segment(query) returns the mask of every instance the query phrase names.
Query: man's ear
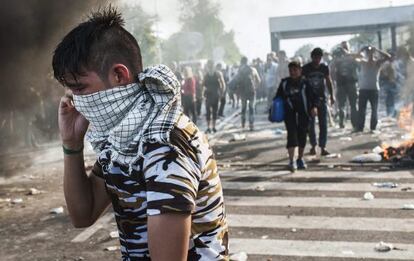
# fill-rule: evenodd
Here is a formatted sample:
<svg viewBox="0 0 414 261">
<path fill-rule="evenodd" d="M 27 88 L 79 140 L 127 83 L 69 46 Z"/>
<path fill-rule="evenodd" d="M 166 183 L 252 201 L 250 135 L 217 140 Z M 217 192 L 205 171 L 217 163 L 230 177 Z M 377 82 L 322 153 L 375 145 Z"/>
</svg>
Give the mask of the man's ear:
<svg viewBox="0 0 414 261">
<path fill-rule="evenodd" d="M 109 82 L 112 87 L 116 86 L 125 85 L 129 84 L 133 82 L 133 76 L 127 67 L 123 64 L 113 64 L 109 71 L 108 78 Z"/>
</svg>

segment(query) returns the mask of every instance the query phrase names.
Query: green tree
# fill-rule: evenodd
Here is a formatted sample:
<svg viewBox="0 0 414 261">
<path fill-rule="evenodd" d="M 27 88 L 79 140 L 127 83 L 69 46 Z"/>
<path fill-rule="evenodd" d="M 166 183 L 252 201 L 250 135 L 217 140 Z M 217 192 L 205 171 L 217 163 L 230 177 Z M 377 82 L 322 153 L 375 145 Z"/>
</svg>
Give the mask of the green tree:
<svg viewBox="0 0 414 261">
<path fill-rule="evenodd" d="M 408 48 L 411 54 L 414 54 L 414 24 L 411 24 L 408 29 L 409 33 L 409 37 L 406 41 L 406 45 Z"/>
<path fill-rule="evenodd" d="M 349 40 L 349 43 L 352 49 L 356 50 L 354 51 L 358 51 L 363 47 L 369 45 L 374 45 L 376 42 L 376 33 L 361 33 L 356 35 Z"/>
<path fill-rule="evenodd" d="M 180 7 L 181 13 L 179 19 L 182 26 L 180 33 L 171 36 L 165 43 L 165 48 L 167 53 L 165 56 L 166 60 L 176 60 L 192 58 L 195 59 L 205 59 L 214 58 L 214 56 L 219 56 L 221 52 L 223 56 L 222 58 L 225 62 L 230 63 L 238 62 L 241 56 L 240 52 L 234 40 L 234 31 L 225 31 L 223 23 L 219 17 L 220 9 L 220 4 L 211 0 L 180 0 Z M 192 50 L 181 48 L 179 43 L 188 39 L 193 40 L 194 36 L 198 40 L 197 33 L 202 36 L 202 40 L 200 44 L 200 50 Z"/>
<path fill-rule="evenodd" d="M 123 15 L 126 21 L 126 29 L 133 34 L 139 43 L 144 64 L 144 66 L 148 66 L 153 64 L 160 63 L 160 39 L 156 35 L 154 28 L 158 18 L 157 16 L 146 13 L 138 3 L 133 5 L 125 5 L 121 7 Z"/>
<path fill-rule="evenodd" d="M 316 47 L 312 44 L 305 44 L 296 50 L 295 55 L 295 56 L 300 57 L 305 60 L 307 60 L 311 57 L 310 56 L 311 51 Z"/>
</svg>

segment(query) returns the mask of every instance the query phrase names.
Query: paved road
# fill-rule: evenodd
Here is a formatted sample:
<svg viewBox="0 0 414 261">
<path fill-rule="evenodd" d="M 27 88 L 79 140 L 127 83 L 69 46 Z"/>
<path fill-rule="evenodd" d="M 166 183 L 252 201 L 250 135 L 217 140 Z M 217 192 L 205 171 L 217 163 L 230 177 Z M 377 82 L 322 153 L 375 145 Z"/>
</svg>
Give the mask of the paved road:
<svg viewBox="0 0 414 261">
<path fill-rule="evenodd" d="M 237 110 L 229 110 L 227 118 L 221 119 L 218 125 L 221 131 L 209 137 L 214 147 L 220 167 L 230 228 L 230 249 L 232 253 L 246 252 L 251 260 L 313 261 L 364 260 L 414 260 L 414 210 L 402 210 L 403 204 L 414 204 L 414 191 L 404 188 L 414 188 L 414 176 L 411 170 L 391 170 L 387 164 L 347 165 L 350 156 L 369 150 L 384 139 L 384 134 L 397 133 L 396 127 L 382 123 L 383 133 L 355 135 L 346 130 L 331 128 L 330 132 L 331 138 L 330 145 L 334 152 L 343 154 L 341 158 L 318 158 L 309 162 L 310 170 L 291 174 L 284 170 L 286 162 L 285 137 L 282 124 L 273 125 L 266 122 L 266 115 L 257 113 L 256 130 L 252 132 L 240 130 L 240 119 Z M 53 260 L 81 256 L 88 260 L 119 260 L 119 251 L 103 252 L 106 247 L 119 245 L 117 239 L 109 239 L 109 232 L 116 229 L 112 213 L 105 214 L 97 224 L 85 230 L 74 230 L 65 214 L 56 219 L 44 219 L 50 208 L 64 203 L 61 188 L 61 150 L 59 144 L 45 148 L 42 153 L 27 153 L 36 159 L 21 173 L 29 175 L 18 175 L 0 181 L 0 187 L 12 192 L 14 186 L 32 187 L 35 182 L 40 190 L 48 190 L 48 194 L 43 194 L 33 199 L 15 192 L 16 196 L 24 197 L 26 208 L 8 207 L 3 209 L 25 214 L 19 230 L 4 225 L 3 232 L 7 232 L 12 241 L 6 242 L 5 247 L 12 245 L 18 248 L 27 245 L 26 239 L 33 243 L 29 250 L 40 260 Z M 379 241 L 389 242 L 399 249 L 384 253 L 375 252 L 374 248 Z M 394 182 L 400 185 L 396 188 L 378 188 L 372 184 L 376 182 Z M 19 260 L 20 252 L 14 249 L 5 260 Z M 365 192 L 372 192 L 375 198 L 369 201 L 361 200 Z M 28 236 L 56 238 L 45 242 L 33 239 Z M 88 149 L 89 164 L 93 164 L 93 153 Z M 33 220 L 28 218 L 32 212 L 36 214 Z M 57 249 L 56 253 L 49 253 L 50 249 Z M 16 221 L 3 220 L 8 224 Z M 13 197 L 4 191 L 4 196 Z M 34 206 L 39 206 L 36 213 Z"/>
<path fill-rule="evenodd" d="M 414 190 L 404 191 L 400 189 L 411 186 L 414 182 L 414 177 L 410 171 L 380 172 L 352 172 L 338 171 L 334 172 L 314 171 L 298 172 L 292 175 L 286 171 L 227 171 L 221 172 L 231 235 L 231 252 L 246 252 L 251 260 L 368 260 L 414 260 L 414 211 L 402 210 L 403 204 L 414 204 Z M 396 247 L 405 250 L 394 250 L 385 253 L 375 252 L 374 247 L 381 241 L 392 243 Z M 399 183 L 398 188 L 377 188 L 372 184 L 386 181 Z M 376 197 L 372 200 L 361 200 L 365 192 L 371 192 Z"/>
</svg>

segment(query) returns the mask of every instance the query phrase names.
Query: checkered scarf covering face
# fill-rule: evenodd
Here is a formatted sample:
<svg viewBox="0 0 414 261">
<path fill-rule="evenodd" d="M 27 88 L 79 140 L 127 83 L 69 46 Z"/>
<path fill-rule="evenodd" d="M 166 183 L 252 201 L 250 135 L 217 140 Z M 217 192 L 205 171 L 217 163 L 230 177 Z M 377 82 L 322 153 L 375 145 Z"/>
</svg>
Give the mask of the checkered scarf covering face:
<svg viewBox="0 0 414 261">
<path fill-rule="evenodd" d="M 86 135 L 86 140 L 90 142 L 97 153 L 101 153 L 103 149 L 109 149 L 111 153 L 111 162 L 116 162 L 131 167 L 134 162 L 141 157 L 144 143 L 154 143 L 169 144 L 170 138 L 170 132 L 176 123 L 181 112 L 180 85 L 173 72 L 166 65 L 157 65 L 146 69 L 138 76 L 139 82 L 102 91 L 87 95 L 74 96 L 74 106 L 89 121 L 91 125 Z"/>
</svg>

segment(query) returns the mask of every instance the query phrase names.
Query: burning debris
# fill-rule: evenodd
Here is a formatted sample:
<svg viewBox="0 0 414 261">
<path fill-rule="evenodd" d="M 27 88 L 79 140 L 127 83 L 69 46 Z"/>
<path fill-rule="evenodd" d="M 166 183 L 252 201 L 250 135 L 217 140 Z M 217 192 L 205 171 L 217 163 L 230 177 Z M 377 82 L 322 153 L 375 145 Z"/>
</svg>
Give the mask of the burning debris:
<svg viewBox="0 0 414 261">
<path fill-rule="evenodd" d="M 397 144 L 392 145 L 384 144 L 381 146 L 383 151 L 379 153 L 384 160 L 394 162 L 414 162 L 414 123 L 412 115 L 413 115 L 413 104 L 404 107 L 400 110 L 398 120 L 397 122 L 399 127 L 407 132 L 408 135 L 402 136 L 407 140 Z"/>
<path fill-rule="evenodd" d="M 384 146 L 384 151 L 380 153 L 380 154 L 384 160 L 389 160 L 394 162 L 403 160 L 406 161 L 414 161 L 414 141 L 409 141 L 411 142 L 405 142 L 397 147 L 391 146 Z"/>
</svg>

